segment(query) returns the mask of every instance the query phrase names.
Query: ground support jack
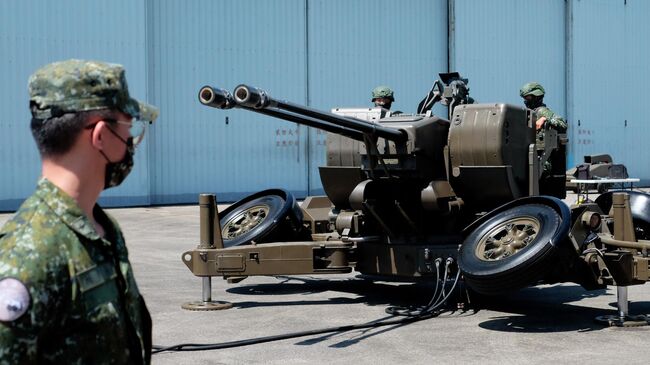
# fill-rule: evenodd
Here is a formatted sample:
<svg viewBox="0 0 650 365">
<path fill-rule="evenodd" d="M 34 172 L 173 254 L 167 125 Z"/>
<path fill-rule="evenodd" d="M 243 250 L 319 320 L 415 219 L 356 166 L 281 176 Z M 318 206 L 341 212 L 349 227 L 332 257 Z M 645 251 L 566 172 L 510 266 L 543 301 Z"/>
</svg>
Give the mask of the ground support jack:
<svg viewBox="0 0 650 365">
<path fill-rule="evenodd" d="M 182 308 L 187 310 L 198 311 L 210 311 L 217 310 L 228 309 L 232 307 L 232 303 L 221 301 L 213 301 L 211 297 L 211 277 L 203 277 L 202 280 L 203 284 L 202 291 L 202 301 L 189 302 L 182 304 Z"/>
<path fill-rule="evenodd" d="M 615 315 L 606 315 L 595 317 L 596 322 L 612 327 L 614 326 L 621 327 L 637 327 L 650 325 L 650 319 L 645 315 L 630 315 L 628 312 L 628 304 L 629 304 L 627 296 L 628 290 L 627 286 L 617 286 L 617 309 L 618 313 Z"/>
<path fill-rule="evenodd" d="M 221 232 L 215 194 L 199 194 L 200 220 L 200 242 L 198 249 L 206 250 L 224 247 Z M 202 273 L 202 301 L 187 302 L 181 305 L 182 309 L 197 311 L 209 311 L 227 309 L 231 308 L 232 304 L 228 302 L 218 301 L 213 301 L 211 297 L 211 277 L 206 273 Z"/>
</svg>

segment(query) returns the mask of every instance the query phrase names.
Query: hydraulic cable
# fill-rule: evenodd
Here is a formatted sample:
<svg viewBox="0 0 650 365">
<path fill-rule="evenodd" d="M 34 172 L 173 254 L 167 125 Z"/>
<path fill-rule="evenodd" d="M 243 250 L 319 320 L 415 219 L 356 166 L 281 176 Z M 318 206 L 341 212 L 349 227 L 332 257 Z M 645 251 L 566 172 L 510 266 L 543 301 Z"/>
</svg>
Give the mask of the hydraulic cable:
<svg viewBox="0 0 650 365">
<path fill-rule="evenodd" d="M 411 316 L 415 315 L 420 312 L 421 309 L 415 309 L 397 306 L 389 306 L 385 311 L 389 314 L 399 316 Z M 436 275 L 434 292 L 429 303 L 426 307 L 431 305 L 431 303 L 435 302 L 438 296 L 438 292 L 440 283 L 440 264 L 443 260 L 441 258 L 437 258 L 434 262 Z M 443 285 L 444 287 L 444 280 Z"/>
<path fill-rule="evenodd" d="M 448 293 L 445 293 L 445 287 L 447 283 L 447 279 L 451 264 L 455 261 L 451 258 L 448 258 L 445 263 L 443 279 L 440 281 L 439 269 L 440 263 L 442 259 L 438 258 L 435 262 L 436 268 L 436 286 L 432 297 L 428 304 L 422 307 L 413 308 L 397 307 L 394 306 L 386 308 L 386 312 L 392 315 L 410 317 L 417 317 L 422 315 L 433 314 L 435 317 L 441 313 L 435 313 L 435 311 L 444 305 L 454 291 L 457 284 L 460 278 L 460 270 L 457 269 L 456 276 L 453 281 L 452 286 Z M 440 294 L 438 292 L 439 286 L 441 286 Z"/>
<path fill-rule="evenodd" d="M 399 307 L 390 307 L 386 309 L 386 312 L 392 315 L 402 317 L 397 319 L 385 320 L 362 324 L 350 325 L 295 332 L 291 333 L 218 343 L 206 344 L 188 343 L 169 346 L 164 346 L 154 345 L 152 354 L 156 354 L 169 351 L 201 351 L 222 349 L 246 346 L 263 343 L 307 336 L 328 333 L 343 332 L 360 329 L 374 328 L 391 325 L 407 324 L 436 317 L 445 311 L 437 311 L 446 301 L 452 294 L 460 278 L 460 270 L 457 270 L 456 276 L 448 293 L 445 293 L 445 287 L 448 273 L 451 265 L 454 261 L 452 258 L 448 258 L 445 263 L 444 272 L 442 283 L 442 288 L 439 288 L 441 282 L 439 270 L 442 259 L 438 258 L 435 262 L 436 268 L 436 284 L 433 296 L 427 305 L 422 308 L 415 310 L 411 310 Z"/>
</svg>

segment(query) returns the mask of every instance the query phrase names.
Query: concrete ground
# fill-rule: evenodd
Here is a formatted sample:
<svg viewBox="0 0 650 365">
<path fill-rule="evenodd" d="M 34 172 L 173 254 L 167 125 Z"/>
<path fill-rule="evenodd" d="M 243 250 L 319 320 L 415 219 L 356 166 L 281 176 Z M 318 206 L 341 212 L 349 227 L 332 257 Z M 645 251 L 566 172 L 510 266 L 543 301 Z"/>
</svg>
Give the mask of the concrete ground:
<svg viewBox="0 0 650 365">
<path fill-rule="evenodd" d="M 608 328 L 595 323 L 595 316 L 615 313 L 616 288 L 588 292 L 573 283 L 529 288 L 487 304 L 477 311 L 457 312 L 414 323 L 308 336 L 227 349 L 209 351 L 160 353 L 153 356 L 153 364 L 408 364 L 453 363 L 509 364 L 538 363 L 646 364 L 650 355 L 650 327 L 624 328 Z M 388 306 L 427 302 L 433 289 L 425 284 L 394 283 L 364 280 L 355 274 L 293 277 L 251 277 L 237 284 L 228 284 L 220 278 L 212 278 L 212 299 L 232 302 L 233 308 L 220 311 L 202 312 L 182 310 L 180 304 L 201 299 L 201 279 L 194 276 L 181 261 L 181 253 L 197 246 L 199 237 L 199 211 L 197 206 L 168 206 L 108 210 L 119 220 L 124 231 L 137 281 L 152 314 L 154 344 L 166 346 L 182 343 L 218 343 L 390 319 L 385 310 Z M 650 313 L 650 285 L 629 287 L 630 313 Z M 10 214 L 0 214 L 0 225 L 9 218 Z M 575 195 L 565 201 L 575 202 Z"/>
</svg>

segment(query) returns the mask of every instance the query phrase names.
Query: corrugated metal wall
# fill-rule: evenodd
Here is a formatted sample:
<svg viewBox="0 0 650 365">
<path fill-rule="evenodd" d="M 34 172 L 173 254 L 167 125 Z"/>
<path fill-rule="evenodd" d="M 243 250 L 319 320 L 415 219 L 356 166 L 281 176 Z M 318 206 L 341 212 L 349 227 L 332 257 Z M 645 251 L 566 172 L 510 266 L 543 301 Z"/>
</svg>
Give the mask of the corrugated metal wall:
<svg viewBox="0 0 650 365">
<path fill-rule="evenodd" d="M 644 185 L 650 184 L 650 165 L 647 158 L 647 144 L 650 136 L 646 107 L 647 89 L 650 82 L 650 69 L 647 64 L 650 57 L 650 24 L 646 21 L 650 11 L 650 2 L 640 0 L 612 1 L 603 0 L 570 2 L 571 21 L 570 46 L 572 53 L 569 59 L 570 74 L 568 80 L 571 95 L 569 113 L 572 124 L 570 135 L 576 163 L 581 162 L 583 155 L 609 153 L 617 163 L 625 163 L 631 176 L 641 178 Z"/>
<path fill-rule="evenodd" d="M 625 9 L 624 36 L 623 40 L 625 45 L 624 78 L 624 86 L 619 89 L 620 84 L 613 84 L 611 90 L 622 90 L 620 93 L 615 93 L 614 100 L 611 104 L 612 108 L 617 108 L 618 100 L 623 100 L 623 127 L 626 131 L 623 143 L 631 147 L 627 149 L 623 162 L 628 166 L 632 176 L 641 178 L 643 186 L 650 186 L 650 163 L 648 159 L 648 150 L 647 146 L 650 139 L 650 119 L 647 107 L 648 88 L 650 84 L 650 23 L 647 19 L 650 15 L 650 2 L 643 0 L 625 0 Z M 607 145 L 611 145 L 617 142 L 609 140 Z"/>
<path fill-rule="evenodd" d="M 422 85 L 420 93 L 425 94 L 432 71 L 446 68 L 445 56 L 436 51 L 444 46 L 446 37 L 446 1 L 432 2 L 421 0 L 414 4 L 419 10 L 401 9 L 390 1 L 377 2 L 307 1 L 302 0 L 273 3 L 250 1 L 220 3 L 171 1 L 150 2 L 149 20 L 151 24 L 155 67 L 153 91 L 155 102 L 164 107 L 160 123 L 154 132 L 156 160 L 152 173 L 155 203 L 191 202 L 199 191 L 218 191 L 220 199 L 232 200 L 260 189 L 282 186 L 301 196 L 321 189 L 316 168 L 325 161 L 324 134 L 306 127 L 238 110 L 218 111 L 200 106 L 195 98 L 200 85 L 209 84 L 232 90 L 240 82 L 264 88 L 274 97 L 327 110 L 334 106 L 350 106 L 369 105 L 369 90 L 378 83 L 388 83 L 404 90 L 403 98 L 417 104 L 413 90 Z M 400 43 L 405 35 L 428 29 L 433 18 L 441 31 L 428 38 L 432 41 L 424 43 L 417 36 Z M 413 20 L 408 29 L 399 29 L 391 17 L 396 15 Z M 382 57 L 393 53 L 399 56 Z"/>
<path fill-rule="evenodd" d="M 450 20 L 455 31 L 450 38 L 450 63 L 452 69 L 461 71 L 469 79 L 470 93 L 478 103 L 491 102 L 503 102 L 518 105 L 524 104 L 518 92 L 524 83 L 535 81 L 541 83 L 547 91 L 544 100 L 548 107 L 566 118 L 567 112 L 566 95 L 566 2 L 562 0 L 539 1 L 535 0 L 511 0 L 491 1 L 455 0 L 450 2 L 453 16 Z M 572 144 L 570 143 L 567 150 L 568 155 L 567 166 L 574 166 Z"/>
<path fill-rule="evenodd" d="M 511 0 L 492 1 L 454 0 L 452 4 L 452 25 L 455 30 L 450 39 L 450 68 L 459 71 L 469 80 L 470 93 L 478 103 L 493 102 L 503 102 L 519 105 L 523 104 L 519 91 L 524 82 L 539 81 L 546 89 L 545 103 L 552 109 L 562 115 L 566 115 L 565 92 L 565 1 Z"/>
<path fill-rule="evenodd" d="M 324 133 L 299 125 L 239 110 L 220 111 L 200 106 L 196 98 L 199 87 L 208 84 L 232 90 L 239 82 L 261 87 L 274 97 L 327 110 L 335 106 L 369 106 L 370 90 L 378 83 L 388 83 L 398 91 L 398 104 L 413 110 L 420 97 L 427 91 L 434 70 L 446 70 L 446 56 L 438 51 L 446 42 L 446 1 L 417 0 L 413 9 L 401 7 L 390 1 L 313 1 L 297 0 L 277 2 L 244 1 L 232 2 L 166 0 L 150 2 L 148 20 L 152 27 L 154 74 L 154 102 L 162 107 L 161 120 L 153 132 L 155 161 L 152 171 L 154 203 L 192 202 L 199 191 L 217 191 L 221 200 L 232 200 L 264 188 L 283 187 L 300 196 L 322 189 L 316 168 L 325 161 Z M 406 24 L 394 21 L 394 17 L 411 20 Z M 429 31 L 423 41 L 422 36 L 405 36 Z"/>
<path fill-rule="evenodd" d="M 32 193 L 40 172 L 40 160 L 29 130 L 30 115 L 28 111 L 27 79 L 32 72 L 42 65 L 53 61 L 71 58 L 95 59 L 121 63 L 126 67 L 130 90 L 137 97 L 146 99 L 146 81 L 147 59 L 145 49 L 144 2 L 125 0 L 106 2 L 90 2 L 75 0 L 48 1 L 28 0 L 7 0 L 0 2 L 0 48 L 2 52 L 0 59 L 0 101 L 2 108 L 0 115 L 0 169 L 2 176 L 0 183 L 0 210 L 15 209 L 24 198 Z M 137 167 L 124 185 L 106 192 L 103 201 L 110 205 L 133 205 L 149 203 L 149 180 L 147 155 L 141 151 L 136 156 Z"/>
<path fill-rule="evenodd" d="M 348 107 L 371 106 L 371 89 L 379 85 L 389 85 L 396 94 L 392 109 L 414 114 L 420 101 L 426 94 L 439 73 L 447 70 L 447 0 L 413 0 L 402 2 L 387 0 L 367 0 L 357 1 L 335 0 L 309 0 L 308 5 L 309 104 L 316 108 L 329 110 L 333 107 Z M 325 164 L 325 134 L 312 129 L 310 141 L 310 185 L 312 191 L 321 189 L 317 166 Z"/>
<path fill-rule="evenodd" d="M 396 90 L 395 108 L 411 113 L 440 71 L 457 70 L 470 79 L 471 94 L 480 102 L 502 101 L 521 105 L 518 90 L 522 83 L 536 79 L 547 88 L 546 104 L 570 120 L 570 166 L 586 153 L 611 152 L 616 161 L 627 164 L 632 175 L 650 180 L 650 169 L 643 156 L 643 142 L 650 137 L 643 114 L 645 87 L 650 79 L 647 65 L 650 3 L 639 0 L 552 0 L 548 1 L 522 0 L 476 1 L 467 0 L 355 1 L 333 0 L 238 1 L 126 0 L 107 2 L 75 0 L 56 1 L 10 0 L 0 2 L 0 64 L 2 112 L 0 142 L 0 210 L 12 210 L 31 192 L 41 167 L 28 128 L 26 82 L 29 75 L 42 64 L 71 57 L 100 59 L 124 64 L 132 93 L 161 107 L 161 116 L 136 154 L 136 168 L 124 185 L 106 192 L 101 202 L 106 205 L 193 203 L 200 192 L 217 192 L 221 201 L 236 199 L 248 193 L 270 187 L 284 187 L 301 196 L 321 190 L 316 167 L 324 162 L 324 135 L 295 124 L 235 110 L 220 111 L 201 106 L 196 99 L 199 87 L 208 84 L 232 90 L 240 82 L 265 88 L 272 96 L 326 110 L 336 106 L 369 106 L 370 90 L 378 84 L 388 84 Z"/>
<path fill-rule="evenodd" d="M 196 97 L 202 85 L 211 85 L 232 91 L 238 84 L 243 83 L 263 88 L 273 96 L 299 103 L 306 102 L 305 0 L 266 2 L 250 0 L 240 1 L 200 1 L 164 0 L 150 2 L 148 19 L 152 27 L 154 103 L 161 106 L 161 118 L 152 135 L 155 160 L 152 170 L 154 203 L 194 202 L 199 192 L 217 192 L 219 200 L 233 200 L 253 191 L 274 187 L 283 187 L 302 195 L 306 193 L 307 179 L 306 143 L 302 131 L 294 124 L 239 110 L 222 111 L 202 106 Z"/>
</svg>

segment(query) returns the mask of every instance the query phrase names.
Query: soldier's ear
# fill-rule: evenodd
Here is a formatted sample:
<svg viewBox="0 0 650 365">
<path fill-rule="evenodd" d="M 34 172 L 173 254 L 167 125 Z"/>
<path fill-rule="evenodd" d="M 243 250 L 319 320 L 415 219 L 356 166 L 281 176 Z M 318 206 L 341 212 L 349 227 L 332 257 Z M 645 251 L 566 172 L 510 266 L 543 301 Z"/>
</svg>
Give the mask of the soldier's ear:
<svg viewBox="0 0 650 365">
<path fill-rule="evenodd" d="M 108 127 L 106 122 L 99 120 L 94 126 L 91 131 L 91 142 L 93 146 L 101 150 L 104 148 L 104 137 Z"/>
</svg>

